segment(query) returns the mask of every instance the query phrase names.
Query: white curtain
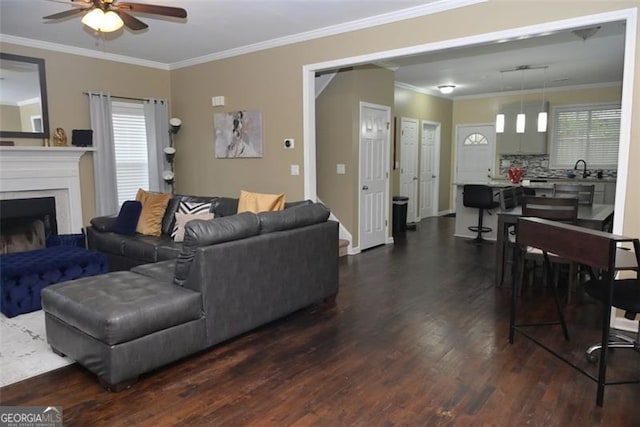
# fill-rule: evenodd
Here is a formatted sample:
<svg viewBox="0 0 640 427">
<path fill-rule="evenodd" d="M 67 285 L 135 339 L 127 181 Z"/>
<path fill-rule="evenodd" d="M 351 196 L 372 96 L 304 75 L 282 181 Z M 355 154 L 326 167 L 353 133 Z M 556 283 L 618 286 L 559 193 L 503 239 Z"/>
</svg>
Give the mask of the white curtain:
<svg viewBox="0 0 640 427">
<path fill-rule="evenodd" d="M 146 127 L 148 155 L 149 175 L 149 190 L 156 192 L 169 192 L 170 188 L 162 178 L 162 174 L 165 169 L 170 169 L 170 165 L 165 161 L 163 150 L 169 146 L 168 119 L 169 121 L 167 100 L 151 98 L 144 101 L 144 111 Z"/>
<path fill-rule="evenodd" d="M 91 127 L 93 131 L 93 143 L 97 150 L 93 153 L 96 211 L 96 216 L 110 215 L 118 213 L 117 183 L 114 146 L 113 137 L 112 106 L 110 93 L 101 92 L 97 93 L 89 92 Z"/>
</svg>

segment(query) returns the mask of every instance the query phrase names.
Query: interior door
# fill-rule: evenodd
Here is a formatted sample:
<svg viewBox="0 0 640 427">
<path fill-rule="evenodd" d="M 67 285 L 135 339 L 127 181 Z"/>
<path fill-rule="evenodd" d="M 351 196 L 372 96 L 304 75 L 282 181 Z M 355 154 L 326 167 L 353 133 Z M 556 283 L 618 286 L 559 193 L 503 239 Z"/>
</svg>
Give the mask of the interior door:
<svg viewBox="0 0 640 427">
<path fill-rule="evenodd" d="M 424 218 L 438 215 L 439 187 L 439 169 L 440 147 L 440 124 L 422 121 L 421 153 L 420 160 L 421 165 L 420 170 L 420 217 Z"/>
<path fill-rule="evenodd" d="M 486 183 L 493 177 L 493 168 L 495 153 L 495 128 L 493 124 L 485 125 L 458 125 L 457 130 L 456 178 L 456 184 L 479 183 Z"/>
<path fill-rule="evenodd" d="M 388 190 L 388 162 L 390 115 L 390 107 L 361 103 L 360 108 L 360 237 L 360 249 L 362 250 L 386 243 L 388 232 L 388 207 L 389 203 Z"/>
<path fill-rule="evenodd" d="M 400 195 L 409 198 L 407 209 L 407 222 L 412 223 L 419 221 L 418 212 L 418 119 L 401 118 L 401 148 Z"/>
</svg>

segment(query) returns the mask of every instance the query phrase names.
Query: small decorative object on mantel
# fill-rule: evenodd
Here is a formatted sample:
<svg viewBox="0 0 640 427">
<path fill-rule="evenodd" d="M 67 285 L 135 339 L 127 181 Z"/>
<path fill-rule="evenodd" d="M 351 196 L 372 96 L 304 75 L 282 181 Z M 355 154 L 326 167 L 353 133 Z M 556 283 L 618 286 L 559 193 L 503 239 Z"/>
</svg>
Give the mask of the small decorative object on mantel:
<svg viewBox="0 0 640 427">
<path fill-rule="evenodd" d="M 60 128 L 56 128 L 56 130 L 53 137 L 53 146 L 60 147 L 66 147 L 67 145 L 67 137 L 65 132 L 64 129 Z"/>
<path fill-rule="evenodd" d="M 93 130 L 89 129 L 73 129 L 72 132 L 72 139 L 71 143 L 73 146 L 82 147 L 92 146 L 92 138 Z"/>
</svg>

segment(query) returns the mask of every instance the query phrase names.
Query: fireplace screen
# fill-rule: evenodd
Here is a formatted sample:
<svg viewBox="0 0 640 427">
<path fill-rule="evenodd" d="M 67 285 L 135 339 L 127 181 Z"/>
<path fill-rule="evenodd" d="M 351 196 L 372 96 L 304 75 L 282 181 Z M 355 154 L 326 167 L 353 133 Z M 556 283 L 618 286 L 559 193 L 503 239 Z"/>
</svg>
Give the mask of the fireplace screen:
<svg viewBox="0 0 640 427">
<path fill-rule="evenodd" d="M 56 210 L 54 197 L 20 199 L 0 200 L 0 253 L 4 254 L 44 248 L 49 237 L 57 234 Z"/>
</svg>

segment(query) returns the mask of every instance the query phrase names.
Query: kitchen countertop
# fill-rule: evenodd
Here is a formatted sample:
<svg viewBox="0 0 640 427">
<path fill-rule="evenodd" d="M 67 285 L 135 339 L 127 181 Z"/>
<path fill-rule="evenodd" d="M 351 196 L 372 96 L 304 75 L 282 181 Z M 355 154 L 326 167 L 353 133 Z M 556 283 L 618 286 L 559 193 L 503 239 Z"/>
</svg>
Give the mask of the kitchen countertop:
<svg viewBox="0 0 640 427">
<path fill-rule="evenodd" d="M 547 178 L 537 178 L 539 177 L 529 178 L 525 177 L 521 185 L 524 187 L 546 189 L 552 189 L 554 183 L 569 183 L 588 184 L 601 182 L 604 183 L 616 183 L 616 178 L 604 178 L 600 179 L 596 178 Z M 482 182 L 455 182 L 454 185 L 461 186 L 468 184 L 477 184 L 486 185 L 498 188 L 513 185 L 507 178 L 494 178 L 490 180 Z M 525 183 L 527 180 L 530 182 Z"/>
</svg>

